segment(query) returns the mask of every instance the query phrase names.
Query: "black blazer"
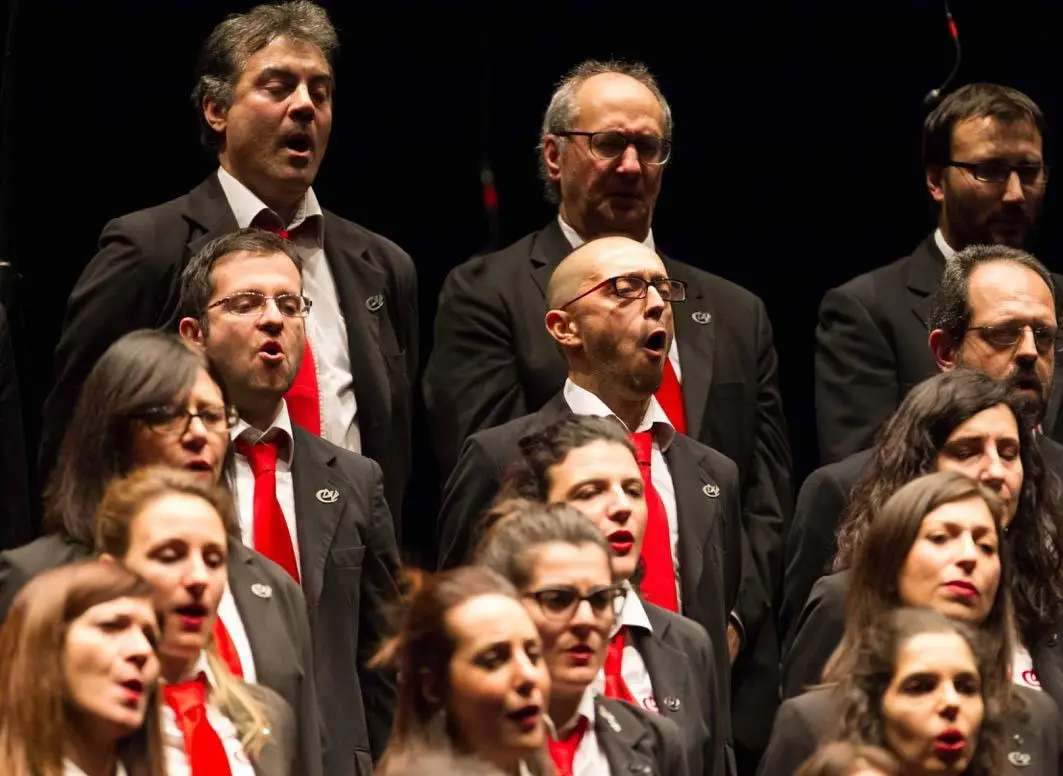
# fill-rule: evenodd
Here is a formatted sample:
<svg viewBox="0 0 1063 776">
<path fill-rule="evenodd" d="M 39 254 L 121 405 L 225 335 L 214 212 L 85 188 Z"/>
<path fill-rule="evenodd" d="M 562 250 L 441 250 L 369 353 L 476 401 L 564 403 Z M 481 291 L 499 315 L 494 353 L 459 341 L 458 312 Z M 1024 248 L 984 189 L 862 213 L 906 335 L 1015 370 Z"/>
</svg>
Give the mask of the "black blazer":
<svg viewBox="0 0 1063 776">
<path fill-rule="evenodd" d="M 789 776 L 824 743 L 834 739 L 838 726 L 839 702 L 832 688 L 820 688 L 785 701 L 780 708 L 768 747 L 758 772 L 764 776 Z M 1027 718 L 1010 720 L 1004 748 L 1006 762 L 1013 759 L 1027 763 L 1017 767 L 1009 762 L 1002 772 L 1035 776 L 1054 776 L 1060 772 L 1061 718 L 1056 704 L 1044 694 L 1024 687 L 1015 687 L 1018 695 L 1026 705 Z"/>
<path fill-rule="evenodd" d="M 236 230 L 237 225 L 215 173 L 189 193 L 166 203 L 109 221 L 100 236 L 98 252 L 84 270 L 69 298 L 62 334 L 56 350 L 55 385 L 44 406 L 40 464 L 43 476 L 53 467 L 63 433 L 85 378 L 107 347 L 124 334 L 142 328 L 176 331 L 181 272 L 190 257 L 210 240 Z M 385 473 L 389 505 L 398 520 L 410 465 L 411 389 L 418 363 L 416 271 L 409 256 L 387 239 L 325 210 L 324 215 L 324 248 L 346 321 L 363 454 L 379 462 Z M 383 304 L 369 303 L 378 294 Z"/>
<path fill-rule="evenodd" d="M 264 712 L 268 725 L 269 732 L 259 754 L 251 759 L 256 776 L 294 776 L 303 772 L 304 765 L 299 759 L 296 747 L 296 724 L 293 712 L 284 699 L 267 687 L 244 683 L 243 687 L 258 703 Z M 242 720 L 234 719 L 233 723 L 239 725 Z M 316 763 L 316 770 L 320 771 L 320 763 Z"/>
<path fill-rule="evenodd" d="M 704 628 L 691 620 L 643 601 L 653 632 L 636 629 L 630 630 L 631 642 L 641 655 L 649 675 L 659 713 L 675 722 L 683 737 L 689 773 L 693 776 L 700 774 L 724 776 L 734 772 L 733 755 L 723 725 L 727 714 L 721 714 L 720 695 L 711 640 Z"/>
<path fill-rule="evenodd" d="M 32 540 L 36 534 L 31 506 L 26 441 L 24 433 L 22 408 L 11 328 L 4 305 L 0 301 L 0 550 L 15 548 Z"/>
<path fill-rule="evenodd" d="M 230 540 L 228 562 L 229 586 L 245 629 L 254 659 L 258 684 L 273 690 L 296 712 L 296 745 L 301 764 L 311 776 L 321 774 L 321 728 L 313 682 L 304 679 L 313 670 L 310 634 L 305 601 L 299 588 L 285 571 L 264 556 L 244 546 L 237 540 Z M 36 575 L 60 566 L 92 558 L 91 548 L 52 533 L 20 548 L 0 554 L 0 623 L 5 618 L 18 591 Z"/>
<path fill-rule="evenodd" d="M 386 502 L 381 468 L 372 460 L 345 450 L 294 426 L 292 470 L 302 580 L 313 636 L 316 691 L 324 727 L 324 773 L 328 776 L 367 776 L 385 750 L 395 708 L 396 689 L 392 675 L 367 668 L 367 662 L 391 632 L 387 614 L 399 597 L 396 579 L 399 564 L 392 519 Z"/>
<path fill-rule="evenodd" d="M 608 762 L 612 776 L 624 774 L 636 774 L 640 776 L 682 776 L 689 773 L 680 732 L 673 721 L 622 701 L 599 696 L 596 700 L 594 729 L 598 744 Z"/>
</svg>

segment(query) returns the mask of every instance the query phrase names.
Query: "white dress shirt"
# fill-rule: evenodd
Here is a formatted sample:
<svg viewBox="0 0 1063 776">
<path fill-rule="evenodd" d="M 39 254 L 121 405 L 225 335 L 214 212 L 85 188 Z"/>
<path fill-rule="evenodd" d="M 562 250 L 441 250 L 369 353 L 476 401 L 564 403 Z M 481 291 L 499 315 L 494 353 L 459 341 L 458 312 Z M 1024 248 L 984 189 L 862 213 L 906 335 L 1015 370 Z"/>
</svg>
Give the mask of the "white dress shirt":
<svg viewBox="0 0 1063 776">
<path fill-rule="evenodd" d="M 563 388 L 563 398 L 573 413 L 577 415 L 613 418 L 628 432 L 652 431 L 651 466 L 651 481 L 663 503 L 667 519 L 671 551 L 678 599 L 681 605 L 681 585 L 679 580 L 678 533 L 677 508 L 674 485 L 667 462 L 663 456 L 677 433 L 655 397 L 651 397 L 646 413 L 636 429 L 631 430 L 594 394 L 576 385 L 567 378 Z"/>
<path fill-rule="evenodd" d="M 648 712 L 657 713 L 658 709 L 654 695 L 651 679 L 642 656 L 634 645 L 628 634 L 622 655 L 621 676 L 629 691 L 639 705 Z M 610 633 L 610 640 L 618 633 L 621 627 L 626 627 L 629 635 L 632 630 L 639 629 L 652 633 L 653 629 L 641 600 L 628 581 L 624 581 L 624 586 L 627 592 L 623 608 Z M 595 694 L 605 695 L 605 673 L 603 665 L 591 685 Z"/>
<path fill-rule="evenodd" d="M 575 729 L 581 717 L 587 719 L 587 727 L 577 747 L 573 761 L 573 776 L 611 776 L 611 770 L 608 761 L 597 740 L 595 731 L 596 709 L 596 694 L 589 685 L 584 692 L 575 716 L 557 729 L 555 740 L 563 738 Z"/>
<path fill-rule="evenodd" d="M 253 653 L 248 636 L 229 586 L 227 583 L 219 604 L 217 615 L 220 619 L 228 634 L 239 659 L 243 680 L 248 683 L 257 683 L 257 673 Z"/>
<path fill-rule="evenodd" d="M 296 522 L 295 496 L 291 468 L 294 445 L 291 422 L 286 405 L 282 400 L 280 411 L 268 430 L 260 432 L 241 418 L 230 432 L 235 451 L 234 481 L 232 486 L 239 519 L 242 542 L 249 547 L 255 547 L 254 534 L 254 495 L 255 479 L 248 460 L 234 447 L 238 439 L 252 446 L 261 439 L 279 441 L 276 473 L 276 493 L 292 545 L 298 570 L 301 578 L 302 572 Z"/>
<path fill-rule="evenodd" d="M 218 169 L 218 178 L 239 227 L 246 228 L 262 218 L 269 224 L 286 228 L 303 262 L 302 276 L 304 293 L 313 303 L 306 321 L 306 332 L 312 347 L 316 371 L 322 418 L 321 437 L 354 452 L 362 452 L 346 325 L 335 284 L 324 250 L 324 221 L 323 212 L 312 189 L 308 189 L 292 221 L 287 225 L 252 192 L 223 168 Z"/>
<path fill-rule="evenodd" d="M 204 655 L 202 653 L 189 678 L 201 673 L 205 674 L 208 687 L 206 710 L 208 721 L 219 737 L 225 749 L 232 776 L 255 776 L 254 768 L 241 742 L 239 734 L 233 722 L 211 702 L 210 691 L 215 686 L 214 679 Z M 174 711 L 162 698 L 160 706 L 165 771 L 167 776 L 191 776 L 191 765 L 185 747 L 185 739 Z M 160 681 L 160 686 L 164 686 L 166 682 Z"/>
<path fill-rule="evenodd" d="M 587 242 L 558 214 L 558 221 L 563 234 L 574 250 Z M 682 379 L 676 336 L 673 337 L 668 356 L 676 375 L 677 380 L 681 383 Z M 651 227 L 642 243 L 644 246 L 656 251 Z"/>
<path fill-rule="evenodd" d="M 939 226 L 934 233 L 934 240 L 937 247 L 944 257 L 947 262 L 956 252 L 947 242 Z"/>
<path fill-rule="evenodd" d="M 86 776 L 88 775 L 69 759 L 65 759 L 63 765 L 63 776 Z M 117 761 L 114 776 L 127 776 L 127 772 L 121 761 Z"/>
</svg>

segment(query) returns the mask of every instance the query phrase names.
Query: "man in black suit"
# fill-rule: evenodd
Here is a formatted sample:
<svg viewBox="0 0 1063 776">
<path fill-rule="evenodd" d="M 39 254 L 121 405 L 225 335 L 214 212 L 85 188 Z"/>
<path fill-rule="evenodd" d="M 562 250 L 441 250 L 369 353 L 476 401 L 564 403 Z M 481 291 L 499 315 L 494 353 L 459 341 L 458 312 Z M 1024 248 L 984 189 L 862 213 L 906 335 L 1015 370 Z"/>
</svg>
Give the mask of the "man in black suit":
<svg viewBox="0 0 1063 776">
<path fill-rule="evenodd" d="M 316 377 L 318 414 L 311 430 L 339 445 L 377 460 L 385 473 L 388 501 L 398 521 L 410 458 L 411 390 L 417 363 L 416 277 L 411 258 L 387 239 L 320 208 L 311 186 L 328 144 L 332 117 L 333 71 L 331 61 L 339 41 L 325 11 L 307 0 L 260 6 L 219 23 L 202 48 L 193 100 L 205 146 L 218 157 L 219 169 L 184 197 L 110 221 L 103 230 L 98 253 L 84 271 L 69 299 L 64 329 L 56 353 L 56 384 L 44 407 L 41 471 L 50 471 L 79 387 L 101 353 L 122 334 L 137 328 L 175 329 L 177 323 L 178 281 L 183 265 L 210 239 L 253 224 L 289 234 L 305 262 L 305 284 L 317 303 L 308 329 L 314 352 L 305 377 Z"/>
<path fill-rule="evenodd" d="M 212 240 L 190 260 L 181 277 L 181 336 L 202 348 L 226 384 L 241 419 L 231 432 L 236 454 L 231 479 L 243 540 L 285 568 L 302 586 L 309 609 L 314 649 L 315 682 L 323 726 L 324 773 L 328 776 L 371 773 L 372 765 L 384 752 L 394 711 L 395 687 L 389 675 L 369 669 L 367 663 L 389 632 L 386 610 L 399 598 L 396 580 L 398 557 L 392 522 L 385 498 L 381 469 L 375 462 L 331 443 L 293 424 L 284 398 L 298 372 L 304 352 L 304 324 L 311 305 L 303 295 L 302 258 L 294 246 L 269 232 L 250 228 Z"/>
<path fill-rule="evenodd" d="M 927 189 L 939 209 L 937 228 L 908 257 L 860 276 L 828 292 L 820 305 L 816 335 L 815 375 L 817 424 L 821 463 L 828 464 L 871 446 L 876 431 L 913 386 L 936 372 L 935 361 L 926 346 L 931 295 L 939 285 L 946 259 L 969 245 L 981 243 L 1022 247 L 1040 212 L 1047 176 L 1043 154 L 1044 116 L 1033 100 L 1016 90 L 994 84 L 976 83 L 957 89 L 926 117 L 923 129 L 923 154 Z"/>
<path fill-rule="evenodd" d="M 652 480 L 667 513 L 669 554 L 673 561 L 682 613 L 703 625 L 712 639 L 718 676 L 727 678 L 737 657 L 736 675 L 752 671 L 749 653 L 769 615 L 768 599 L 751 555 L 740 511 L 738 472 L 733 460 L 676 431 L 654 395 L 660 383 L 673 334 L 673 298 L 682 298 L 657 253 L 625 237 L 604 237 L 591 241 L 575 251 L 556 268 L 547 289 L 546 329 L 565 355 L 570 368 L 562 390 L 537 412 L 470 436 L 445 487 L 440 524 L 441 565 L 454 566 L 466 560 L 479 535 L 478 522 L 494 498 L 505 468 L 518 454 L 517 440 L 571 413 L 615 417 L 629 431 L 650 431 L 653 437 Z M 730 708 L 726 692 L 722 691 L 723 709 Z M 771 683 L 771 695 L 777 698 L 776 683 Z"/>
</svg>

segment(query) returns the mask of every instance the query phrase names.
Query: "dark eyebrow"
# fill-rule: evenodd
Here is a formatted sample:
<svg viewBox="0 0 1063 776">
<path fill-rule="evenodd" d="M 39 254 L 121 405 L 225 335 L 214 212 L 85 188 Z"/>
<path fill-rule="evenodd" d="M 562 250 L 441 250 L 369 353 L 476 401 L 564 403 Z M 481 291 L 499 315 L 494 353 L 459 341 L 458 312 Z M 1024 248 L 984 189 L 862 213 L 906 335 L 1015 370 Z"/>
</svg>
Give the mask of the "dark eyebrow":
<svg viewBox="0 0 1063 776">
<path fill-rule="evenodd" d="M 264 68 L 259 74 L 258 80 L 267 80 L 271 78 L 279 78 L 287 80 L 292 80 L 296 78 L 295 73 L 291 69 L 277 66 L 272 66 Z M 309 76 L 308 80 L 313 83 L 320 83 L 324 82 L 331 84 L 333 80 L 332 75 L 326 72 L 315 72 Z"/>
</svg>

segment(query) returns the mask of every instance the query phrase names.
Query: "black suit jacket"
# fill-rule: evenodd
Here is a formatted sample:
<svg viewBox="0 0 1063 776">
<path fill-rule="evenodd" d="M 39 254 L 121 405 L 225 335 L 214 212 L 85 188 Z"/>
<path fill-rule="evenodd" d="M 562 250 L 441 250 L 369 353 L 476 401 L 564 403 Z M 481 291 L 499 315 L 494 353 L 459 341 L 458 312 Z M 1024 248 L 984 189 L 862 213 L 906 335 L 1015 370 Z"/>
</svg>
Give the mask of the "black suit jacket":
<svg viewBox="0 0 1063 776">
<path fill-rule="evenodd" d="M 398 554 L 380 468 L 374 461 L 338 447 L 294 426 L 292 468 L 302 580 L 313 636 L 317 696 L 325 731 L 324 762 L 326 776 L 367 776 L 386 748 L 395 705 L 395 685 L 391 675 L 367 668 L 368 661 L 390 633 L 387 611 L 400 598 L 397 584 Z"/>
<path fill-rule="evenodd" d="M 30 502 L 29 474 L 26 457 L 26 442 L 11 328 L 4 305 L 0 302 L 0 550 L 15 548 L 32 540 L 35 531 Z"/>
<path fill-rule="evenodd" d="M 44 406 L 40 462 L 42 474 L 50 472 L 81 385 L 104 350 L 125 333 L 142 328 L 176 331 L 181 271 L 191 256 L 211 239 L 236 230 L 237 225 L 215 173 L 187 194 L 167 203 L 120 217 L 108 223 L 100 236 L 98 252 L 82 273 L 69 299 L 63 330 L 56 352 L 56 383 Z M 325 210 L 324 215 L 324 247 L 346 323 L 363 453 L 379 462 L 385 474 L 388 500 L 397 521 L 410 466 L 411 388 L 418 365 L 417 279 L 411 258 L 389 240 Z M 379 295 L 384 304 L 371 312 L 367 299 Z"/>
<path fill-rule="evenodd" d="M 320 760 L 307 770 L 307 764 L 300 759 L 296 738 L 297 725 L 292 709 L 279 694 L 262 685 L 242 683 L 243 689 L 255 699 L 264 713 L 270 732 L 257 756 L 251 758 L 256 776 L 286 776 L 306 772 L 320 772 Z M 233 721 L 240 730 L 249 721 L 234 717 Z"/>
<path fill-rule="evenodd" d="M 630 631 L 631 642 L 641 655 L 649 675 L 659 713 L 675 722 L 683 737 L 689 773 L 693 776 L 699 774 L 724 776 L 734 772 L 733 754 L 723 725 L 727 714 L 721 713 L 720 688 L 716 671 L 711 640 L 704 628 L 693 621 L 644 601 L 643 605 L 652 628 L 652 633 L 637 628 Z"/>
<path fill-rule="evenodd" d="M 832 688 L 820 688 L 783 702 L 775 722 L 770 742 L 759 772 L 765 776 L 789 776 L 824 743 L 835 739 L 841 705 Z M 1004 755 L 1028 756 L 1027 764 L 1017 767 L 1005 761 L 1003 773 L 1022 774 L 1026 776 L 1053 776 L 1060 772 L 1061 714 L 1052 699 L 1043 694 L 1025 687 L 1015 687 L 1016 692 L 1026 707 L 1026 719 L 1012 719 L 1007 721 L 1006 729 L 1008 734 L 1004 742 Z"/>
<path fill-rule="evenodd" d="M 690 773 L 685 757 L 683 743 L 678 729 L 671 720 L 622 701 L 599 696 L 595 702 L 595 714 L 594 729 L 598 744 L 609 765 L 611 775 L 636 774 L 640 776 L 681 776 Z"/>
<path fill-rule="evenodd" d="M 299 588 L 284 570 L 268 559 L 235 540 L 230 540 L 228 563 L 229 585 L 251 647 L 258 683 L 275 691 L 296 713 L 296 745 L 301 763 L 310 776 L 321 774 L 321 729 L 313 683 L 304 678 L 312 673 L 312 655 L 305 601 Z M 12 551 L 0 553 L 0 623 L 5 618 L 19 590 L 34 577 L 53 568 L 89 559 L 93 554 L 89 547 L 53 533 Z"/>
</svg>

